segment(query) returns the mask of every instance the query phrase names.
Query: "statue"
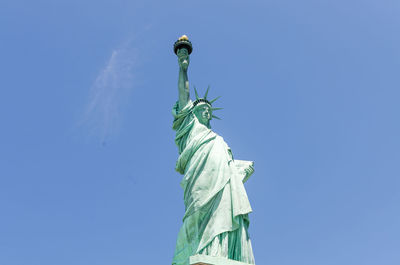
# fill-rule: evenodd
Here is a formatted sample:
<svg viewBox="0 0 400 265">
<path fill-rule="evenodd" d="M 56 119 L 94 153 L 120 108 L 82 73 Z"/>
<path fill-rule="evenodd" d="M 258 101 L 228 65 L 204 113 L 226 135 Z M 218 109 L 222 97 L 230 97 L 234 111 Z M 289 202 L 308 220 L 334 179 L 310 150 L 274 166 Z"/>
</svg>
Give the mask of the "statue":
<svg viewBox="0 0 400 265">
<path fill-rule="evenodd" d="M 219 118 L 214 115 L 215 108 L 211 105 L 218 99 L 208 100 L 209 87 L 203 98 L 200 98 L 195 88 L 196 100 L 191 102 L 189 95 L 189 85 L 187 72 L 189 64 L 189 56 L 192 51 L 192 44 L 184 34 L 174 45 L 174 50 L 178 57 L 179 69 L 179 79 L 178 83 L 179 99 L 173 108 L 174 121 L 173 128 L 176 132 L 175 142 L 179 150 L 179 156 L 175 169 L 184 176 L 181 182 L 184 194 L 185 213 L 183 219 L 183 224 L 179 232 L 172 264 L 177 265 L 202 264 L 255 264 L 251 243 L 248 233 L 249 220 L 248 215 L 252 210 L 243 184 L 253 172 L 253 162 L 234 159 L 231 150 L 222 137 L 211 130 L 210 122 L 211 118 Z M 210 263 L 204 260 L 215 260 Z"/>
</svg>

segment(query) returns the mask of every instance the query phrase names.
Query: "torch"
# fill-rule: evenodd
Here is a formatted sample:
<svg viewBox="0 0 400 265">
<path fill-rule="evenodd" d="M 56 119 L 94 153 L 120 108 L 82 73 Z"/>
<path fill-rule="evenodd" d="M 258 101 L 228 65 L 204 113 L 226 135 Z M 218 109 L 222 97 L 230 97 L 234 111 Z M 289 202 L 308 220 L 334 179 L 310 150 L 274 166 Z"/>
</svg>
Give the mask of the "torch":
<svg viewBox="0 0 400 265">
<path fill-rule="evenodd" d="M 178 55 L 178 50 L 182 49 L 186 49 L 187 50 L 187 54 L 190 55 L 193 49 L 191 43 L 186 35 L 182 35 L 174 44 L 174 53 Z"/>
</svg>

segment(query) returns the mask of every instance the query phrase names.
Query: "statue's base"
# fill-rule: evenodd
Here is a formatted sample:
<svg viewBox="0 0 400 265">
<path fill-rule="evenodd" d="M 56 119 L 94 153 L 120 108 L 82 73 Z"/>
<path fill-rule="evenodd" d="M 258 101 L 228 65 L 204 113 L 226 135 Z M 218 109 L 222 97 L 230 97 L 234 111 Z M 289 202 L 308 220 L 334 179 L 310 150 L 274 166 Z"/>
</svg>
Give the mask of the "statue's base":
<svg viewBox="0 0 400 265">
<path fill-rule="evenodd" d="M 215 257 L 206 255 L 202 255 L 198 254 L 200 255 L 195 255 L 190 257 L 190 265 L 250 265 L 250 264 L 237 261 L 221 257 Z"/>
</svg>

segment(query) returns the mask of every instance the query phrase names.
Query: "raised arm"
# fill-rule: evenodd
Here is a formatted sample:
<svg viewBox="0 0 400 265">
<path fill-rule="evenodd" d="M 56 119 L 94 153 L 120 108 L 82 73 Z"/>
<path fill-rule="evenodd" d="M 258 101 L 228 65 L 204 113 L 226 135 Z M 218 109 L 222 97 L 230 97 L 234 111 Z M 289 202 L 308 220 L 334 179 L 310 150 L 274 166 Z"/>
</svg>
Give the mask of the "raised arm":
<svg viewBox="0 0 400 265">
<path fill-rule="evenodd" d="M 183 108 L 188 102 L 190 98 L 189 91 L 189 84 L 187 72 L 189 64 L 189 57 L 188 50 L 184 48 L 180 49 L 179 49 L 177 53 L 179 66 L 179 77 L 178 82 L 179 100 L 179 104 L 180 108 Z"/>
</svg>

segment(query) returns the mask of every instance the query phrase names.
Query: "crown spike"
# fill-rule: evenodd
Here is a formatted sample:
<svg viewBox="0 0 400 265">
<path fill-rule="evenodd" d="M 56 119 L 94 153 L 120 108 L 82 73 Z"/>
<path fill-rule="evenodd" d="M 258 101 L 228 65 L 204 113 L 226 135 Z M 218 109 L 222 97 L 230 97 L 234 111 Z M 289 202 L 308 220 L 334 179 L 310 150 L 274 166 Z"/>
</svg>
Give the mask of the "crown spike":
<svg viewBox="0 0 400 265">
<path fill-rule="evenodd" d="M 218 97 L 210 101 L 211 105 L 213 103 L 221 97 L 219 95 Z"/>
<path fill-rule="evenodd" d="M 199 98 L 198 93 L 196 88 L 194 85 L 194 89 L 196 98 L 197 101 Z"/>
<path fill-rule="evenodd" d="M 222 108 L 211 108 L 212 111 L 224 109 Z"/>
<path fill-rule="evenodd" d="M 208 85 L 208 87 L 204 96 L 204 99 L 207 99 L 207 97 L 210 87 L 210 85 Z"/>
<path fill-rule="evenodd" d="M 216 119 L 220 120 L 222 119 L 217 116 L 213 115 L 211 116 Z"/>
</svg>

